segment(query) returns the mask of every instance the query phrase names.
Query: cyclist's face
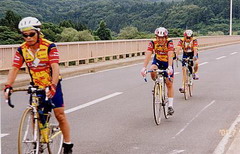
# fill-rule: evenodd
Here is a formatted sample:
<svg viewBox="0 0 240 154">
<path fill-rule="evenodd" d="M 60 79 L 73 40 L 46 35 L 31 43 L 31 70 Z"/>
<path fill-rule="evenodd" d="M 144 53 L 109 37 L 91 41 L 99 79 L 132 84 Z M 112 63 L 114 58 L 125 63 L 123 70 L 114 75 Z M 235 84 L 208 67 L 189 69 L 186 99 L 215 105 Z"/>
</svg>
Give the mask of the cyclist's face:
<svg viewBox="0 0 240 154">
<path fill-rule="evenodd" d="M 36 31 L 37 30 L 30 30 L 22 32 L 22 35 L 24 39 L 27 44 L 27 45 L 32 46 L 30 45 L 35 45 L 37 41 L 38 37 L 38 35 Z"/>
<path fill-rule="evenodd" d="M 166 37 L 162 37 L 156 36 L 157 41 L 161 44 L 165 43 L 167 38 Z"/>
<path fill-rule="evenodd" d="M 190 42 L 191 41 L 191 37 L 189 37 L 185 36 L 185 38 L 186 42 Z"/>
</svg>

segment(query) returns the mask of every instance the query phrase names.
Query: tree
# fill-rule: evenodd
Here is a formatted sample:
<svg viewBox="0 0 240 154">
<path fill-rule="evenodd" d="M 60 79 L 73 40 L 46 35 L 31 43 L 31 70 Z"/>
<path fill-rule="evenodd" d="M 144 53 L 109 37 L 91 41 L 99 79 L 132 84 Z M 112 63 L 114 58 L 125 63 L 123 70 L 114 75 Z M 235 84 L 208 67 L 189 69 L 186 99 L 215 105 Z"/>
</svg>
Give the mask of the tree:
<svg viewBox="0 0 240 154">
<path fill-rule="evenodd" d="M 77 29 L 69 28 L 64 28 L 64 29 L 61 34 L 56 36 L 58 39 L 58 41 L 65 42 L 81 41 L 93 41 L 94 39 L 94 38 L 90 32 L 89 30 L 79 31 L 75 30 Z"/>
<path fill-rule="evenodd" d="M 94 41 L 94 37 L 89 30 L 82 30 L 84 31 L 80 31 L 75 35 L 74 40 L 77 41 Z"/>
<path fill-rule="evenodd" d="M 8 10 L 5 15 L 5 18 L 1 19 L 0 22 L 0 26 L 6 26 L 12 29 L 13 30 L 17 30 L 18 28 L 18 24 L 21 19 L 21 15 L 20 17 L 19 15 L 14 13 L 13 11 L 9 10 Z"/>
<path fill-rule="evenodd" d="M 64 42 L 68 42 L 75 41 L 74 38 L 78 31 L 72 28 L 64 28 L 58 39 L 60 39 L 57 41 Z"/>
<path fill-rule="evenodd" d="M 70 28 L 75 28 L 75 26 L 72 22 L 71 20 L 65 20 L 61 22 L 60 22 L 59 26 L 62 27 L 69 28 L 72 27 Z"/>
<path fill-rule="evenodd" d="M 123 39 L 133 39 L 138 37 L 139 36 L 139 32 L 137 28 L 132 26 L 128 26 L 120 30 L 120 32 L 118 36 L 118 38 Z"/>
<path fill-rule="evenodd" d="M 102 40 L 112 40 L 111 31 L 109 28 L 107 28 L 105 21 L 101 20 L 103 21 L 100 21 L 99 27 L 96 31 L 95 34 Z"/>
<path fill-rule="evenodd" d="M 8 27 L 4 26 L 0 26 L 0 45 L 12 44 L 16 44 L 21 43 L 23 42 L 22 37 L 20 34 L 15 31 L 12 30 Z"/>
</svg>

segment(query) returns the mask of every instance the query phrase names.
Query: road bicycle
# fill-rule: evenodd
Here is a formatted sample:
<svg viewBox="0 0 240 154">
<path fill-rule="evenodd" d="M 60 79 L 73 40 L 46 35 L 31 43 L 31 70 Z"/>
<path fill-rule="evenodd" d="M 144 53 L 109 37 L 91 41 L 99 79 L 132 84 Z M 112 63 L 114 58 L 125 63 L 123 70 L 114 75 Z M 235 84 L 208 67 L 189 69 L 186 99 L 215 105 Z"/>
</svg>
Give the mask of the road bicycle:
<svg viewBox="0 0 240 154">
<path fill-rule="evenodd" d="M 26 91 L 30 95 L 29 104 L 23 113 L 20 124 L 19 128 L 18 137 L 18 154 L 41 154 L 45 153 L 54 154 L 58 154 L 62 153 L 63 136 L 61 131 L 59 125 L 55 123 L 53 118 L 51 118 L 51 112 L 54 105 L 51 101 L 51 99 L 45 98 L 45 93 L 46 91 L 35 86 L 29 86 L 28 88 L 22 89 L 13 89 L 12 92 L 22 91 Z M 11 102 L 10 95 L 6 101 L 10 107 L 14 108 L 14 106 Z M 48 90 L 50 89 L 45 89 Z"/>
<path fill-rule="evenodd" d="M 182 66 L 185 76 L 183 79 L 183 92 L 185 100 L 189 99 L 188 98 L 193 96 L 193 69 L 194 63 L 193 59 L 192 59 L 188 57 L 189 58 L 182 58 L 182 60 L 178 59 L 183 65 Z"/>
<path fill-rule="evenodd" d="M 166 80 L 169 79 L 170 81 L 170 76 L 166 77 L 167 72 L 168 74 L 167 70 L 156 69 L 156 70 L 147 71 L 147 73 L 152 72 L 156 72 L 157 76 L 155 81 L 154 82 L 154 86 L 152 91 L 153 97 L 153 108 L 154 120 L 157 126 L 158 125 L 161 123 L 162 115 L 164 115 L 165 119 L 168 119 L 169 117 L 168 112 L 167 114 L 168 103 L 166 87 Z M 145 81 L 147 81 L 146 79 L 145 77 Z"/>
</svg>

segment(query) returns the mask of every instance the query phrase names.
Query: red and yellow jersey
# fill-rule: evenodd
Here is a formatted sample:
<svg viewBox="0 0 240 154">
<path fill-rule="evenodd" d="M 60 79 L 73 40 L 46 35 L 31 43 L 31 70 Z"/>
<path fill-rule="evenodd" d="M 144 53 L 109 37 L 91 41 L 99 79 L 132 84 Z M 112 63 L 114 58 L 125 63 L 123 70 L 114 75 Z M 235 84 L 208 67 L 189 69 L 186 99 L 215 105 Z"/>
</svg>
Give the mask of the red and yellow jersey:
<svg viewBox="0 0 240 154">
<path fill-rule="evenodd" d="M 52 77 L 51 66 L 52 63 L 58 63 L 59 61 L 59 54 L 55 44 L 45 39 L 40 39 L 40 45 L 38 50 L 37 50 L 34 55 L 33 52 L 29 50 L 28 44 L 24 43 L 18 48 L 18 49 L 15 54 L 13 62 L 13 66 L 19 68 L 23 65 L 24 61 L 25 62 L 30 72 L 29 72 L 31 77 L 34 84 L 40 87 L 40 88 L 44 88 L 49 85 L 51 84 Z"/>
<path fill-rule="evenodd" d="M 190 42 L 186 42 L 185 38 L 180 39 L 177 46 L 181 47 L 184 52 L 193 52 L 194 50 L 194 48 L 198 48 L 198 43 L 197 39 L 193 37 L 191 41 Z"/>
<path fill-rule="evenodd" d="M 173 41 L 169 39 L 167 39 L 167 41 L 162 45 L 161 46 L 157 40 L 154 40 L 149 43 L 148 48 L 148 49 L 146 50 L 151 51 L 156 54 L 156 59 L 164 62 L 168 62 L 168 52 L 170 51 L 174 51 L 174 48 Z"/>
</svg>

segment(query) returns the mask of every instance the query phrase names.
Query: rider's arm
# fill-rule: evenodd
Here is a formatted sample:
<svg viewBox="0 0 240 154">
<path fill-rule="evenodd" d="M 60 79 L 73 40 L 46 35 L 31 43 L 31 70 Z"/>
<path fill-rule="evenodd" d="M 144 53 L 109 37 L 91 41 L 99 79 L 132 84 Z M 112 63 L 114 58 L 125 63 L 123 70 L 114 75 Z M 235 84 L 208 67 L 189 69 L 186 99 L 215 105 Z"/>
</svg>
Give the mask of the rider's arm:
<svg viewBox="0 0 240 154">
<path fill-rule="evenodd" d="M 172 66 L 173 65 L 173 61 L 174 51 L 172 50 L 170 51 L 168 51 L 168 66 Z"/>
<path fill-rule="evenodd" d="M 143 67 L 146 68 L 147 68 L 147 66 L 150 60 L 151 60 L 151 56 L 154 50 L 154 44 L 152 40 L 151 42 L 149 42 L 147 50 L 145 52 L 145 57 Z"/>
<path fill-rule="evenodd" d="M 17 74 L 19 70 L 23 64 L 24 60 L 23 61 L 23 57 L 20 53 L 21 48 L 19 47 L 16 52 L 14 56 L 12 68 L 9 72 L 6 84 L 4 85 L 7 85 L 12 86 L 12 85 L 14 82 L 17 76 Z"/>
<path fill-rule="evenodd" d="M 144 66 L 146 69 L 149 62 L 151 59 L 152 51 L 147 50 L 145 53 L 145 57 L 143 66 Z"/>
<path fill-rule="evenodd" d="M 60 75 L 59 68 L 59 54 L 55 44 L 53 42 L 50 46 L 50 48 L 49 59 L 52 70 L 52 84 L 54 84 L 56 86 L 58 84 L 59 78 L 59 73 Z"/>
<path fill-rule="evenodd" d="M 181 48 L 180 46 L 177 46 L 175 51 L 176 53 L 177 58 L 180 54 Z"/>
<path fill-rule="evenodd" d="M 174 46 L 172 41 L 170 41 L 168 45 L 168 66 L 172 66 L 173 64 L 174 50 Z"/>
<path fill-rule="evenodd" d="M 197 56 L 198 52 L 198 42 L 196 38 L 193 42 L 193 46 L 194 56 Z"/>
<path fill-rule="evenodd" d="M 12 86 L 12 85 L 14 82 L 17 76 L 19 69 L 19 68 L 13 66 L 11 70 L 9 72 L 6 84 L 4 85 L 8 85 Z"/>
<path fill-rule="evenodd" d="M 52 84 L 57 85 L 59 80 L 59 64 L 57 63 L 53 63 L 51 64 L 52 72 Z"/>
<path fill-rule="evenodd" d="M 183 42 L 183 41 L 184 40 L 180 39 L 176 48 L 176 51 L 175 51 L 177 55 L 177 58 L 179 56 L 182 48 Z"/>
</svg>

